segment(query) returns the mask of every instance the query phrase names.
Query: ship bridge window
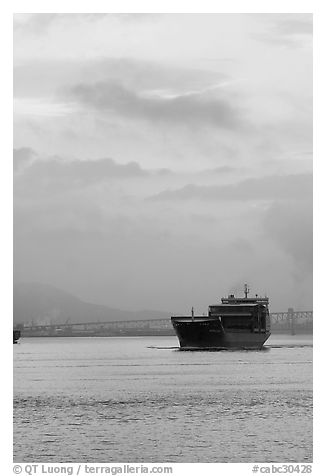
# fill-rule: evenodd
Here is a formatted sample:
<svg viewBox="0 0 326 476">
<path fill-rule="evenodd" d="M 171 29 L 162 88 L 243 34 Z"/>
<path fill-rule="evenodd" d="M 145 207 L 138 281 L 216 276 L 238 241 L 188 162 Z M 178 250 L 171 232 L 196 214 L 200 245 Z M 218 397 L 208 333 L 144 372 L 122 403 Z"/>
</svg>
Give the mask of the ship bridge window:
<svg viewBox="0 0 326 476">
<path fill-rule="evenodd" d="M 252 316 L 235 317 L 231 316 L 223 316 L 221 320 L 222 320 L 222 324 L 225 329 L 248 329 L 253 331 L 256 325 L 256 319 Z"/>
<path fill-rule="evenodd" d="M 266 313 L 259 313 L 257 312 L 250 315 L 245 315 L 241 316 L 240 312 L 237 316 L 231 315 L 229 316 L 225 314 L 221 317 L 222 326 L 226 329 L 239 329 L 249 330 L 252 332 L 255 330 L 265 331 L 266 327 Z"/>
<path fill-rule="evenodd" d="M 224 305 L 210 306 L 209 311 L 209 316 L 220 318 L 222 324 L 225 329 L 245 330 L 249 330 L 252 332 L 263 331 L 266 329 L 267 313 L 266 306 L 260 304 L 248 305 Z"/>
</svg>

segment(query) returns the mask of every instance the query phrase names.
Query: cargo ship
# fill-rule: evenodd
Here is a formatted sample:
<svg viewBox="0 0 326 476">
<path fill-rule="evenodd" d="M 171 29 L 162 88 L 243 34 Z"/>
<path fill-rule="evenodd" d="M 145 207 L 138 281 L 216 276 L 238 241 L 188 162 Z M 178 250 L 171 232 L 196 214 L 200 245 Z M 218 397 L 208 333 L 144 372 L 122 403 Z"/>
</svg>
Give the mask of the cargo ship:
<svg viewBox="0 0 326 476">
<path fill-rule="evenodd" d="M 249 297 L 249 287 L 245 283 L 244 290 L 244 297 L 236 297 L 232 293 L 226 297 L 221 299 L 221 303 L 208 306 L 208 315 L 195 315 L 192 307 L 191 316 L 172 316 L 171 319 L 173 327 L 180 343 L 180 350 L 209 350 L 214 349 L 218 350 L 229 349 L 261 349 L 271 333 L 270 330 L 269 301 L 268 297 L 259 297 L 256 293 L 255 297 Z"/>
<path fill-rule="evenodd" d="M 21 331 L 17 329 L 14 329 L 13 332 L 13 344 L 16 344 L 21 336 Z"/>
</svg>

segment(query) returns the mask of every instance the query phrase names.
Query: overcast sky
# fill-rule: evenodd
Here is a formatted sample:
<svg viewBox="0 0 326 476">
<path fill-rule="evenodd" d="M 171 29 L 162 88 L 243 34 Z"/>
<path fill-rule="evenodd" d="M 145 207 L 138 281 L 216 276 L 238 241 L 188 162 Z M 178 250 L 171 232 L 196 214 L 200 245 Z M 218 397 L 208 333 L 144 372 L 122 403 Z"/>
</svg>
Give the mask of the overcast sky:
<svg viewBox="0 0 326 476">
<path fill-rule="evenodd" d="M 243 282 L 248 282 L 253 292 L 270 295 L 272 310 L 312 309 L 312 14 L 16 14 L 14 29 L 14 278 L 16 282 L 29 281 L 52 284 L 89 301 L 127 309 L 155 309 L 186 313 L 193 305 L 199 313 L 230 291 L 242 292 Z"/>
</svg>

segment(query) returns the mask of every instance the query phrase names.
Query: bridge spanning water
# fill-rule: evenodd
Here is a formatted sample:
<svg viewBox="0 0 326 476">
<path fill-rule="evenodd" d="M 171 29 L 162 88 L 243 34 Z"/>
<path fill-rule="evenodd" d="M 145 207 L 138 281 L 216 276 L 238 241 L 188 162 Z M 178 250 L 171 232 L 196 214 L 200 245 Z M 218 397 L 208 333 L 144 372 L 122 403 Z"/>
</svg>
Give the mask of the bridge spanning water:
<svg viewBox="0 0 326 476">
<path fill-rule="evenodd" d="M 22 336 L 75 336 L 92 335 L 96 336 L 149 335 L 175 335 L 169 318 L 165 319 L 157 319 L 135 320 L 97 322 L 54 324 L 55 323 L 40 325 L 27 325 L 22 328 Z M 294 334 L 297 332 L 312 332 L 313 315 L 313 311 L 295 311 L 290 307 L 288 311 L 270 313 L 272 331 Z"/>
</svg>

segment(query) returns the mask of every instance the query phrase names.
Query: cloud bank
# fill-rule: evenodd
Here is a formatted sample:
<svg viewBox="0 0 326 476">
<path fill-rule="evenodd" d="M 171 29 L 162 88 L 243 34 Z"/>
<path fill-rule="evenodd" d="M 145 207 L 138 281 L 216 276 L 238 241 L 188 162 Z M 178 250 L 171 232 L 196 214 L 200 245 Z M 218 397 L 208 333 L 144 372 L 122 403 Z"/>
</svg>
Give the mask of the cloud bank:
<svg viewBox="0 0 326 476">
<path fill-rule="evenodd" d="M 137 92 L 116 82 L 106 82 L 93 85 L 77 85 L 71 91 L 72 97 L 87 106 L 92 107 L 102 112 L 114 112 L 129 119 L 133 118 L 159 122 L 169 122 L 173 123 L 205 125 L 209 124 L 228 129 L 233 129 L 239 127 L 241 123 L 238 110 L 225 99 L 213 97 L 209 95 L 192 93 L 188 94 L 181 94 L 175 97 L 152 96 L 147 93 Z"/>
<path fill-rule="evenodd" d="M 14 100 L 14 271 L 15 281 L 37 281 L 63 288 L 84 300 L 124 308 L 150 308 L 183 312 L 193 305 L 204 313 L 208 303 L 239 283 L 249 282 L 255 292 L 269 293 L 274 310 L 312 307 L 312 39 L 310 14 L 230 14 L 88 15 L 35 14 L 17 16 L 14 37 Z"/>
<path fill-rule="evenodd" d="M 187 185 L 180 189 L 174 190 L 165 190 L 147 199 L 157 201 L 164 200 L 189 200 L 193 199 L 208 200 L 275 200 L 277 199 L 284 200 L 296 198 L 297 199 L 311 196 L 312 192 L 312 174 L 297 174 L 299 175 L 277 176 L 272 176 L 248 179 L 234 184 L 210 186 L 200 186 L 192 184 Z"/>
</svg>

